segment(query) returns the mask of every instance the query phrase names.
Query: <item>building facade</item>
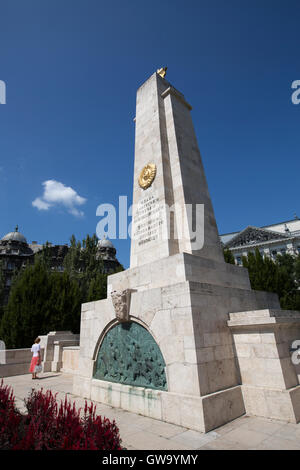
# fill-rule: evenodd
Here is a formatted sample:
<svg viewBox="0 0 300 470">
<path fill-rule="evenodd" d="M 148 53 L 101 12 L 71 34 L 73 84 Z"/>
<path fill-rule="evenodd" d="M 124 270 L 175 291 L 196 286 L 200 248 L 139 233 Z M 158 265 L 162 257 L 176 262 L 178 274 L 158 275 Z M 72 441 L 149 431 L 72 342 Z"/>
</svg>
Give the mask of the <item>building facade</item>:
<svg viewBox="0 0 300 470">
<path fill-rule="evenodd" d="M 103 270 L 105 274 L 113 273 L 120 265 L 116 257 L 116 250 L 114 246 L 111 241 L 104 237 L 103 239 L 98 241 L 96 258 L 102 260 L 103 262 Z"/>
<path fill-rule="evenodd" d="M 36 255 L 41 252 L 46 246 L 39 244 L 35 241 L 28 243 L 24 235 L 20 233 L 17 226 L 14 231 L 6 234 L 0 241 L 0 259 L 1 267 L 4 277 L 5 290 L 4 297 L 4 302 L 7 302 L 13 277 L 20 269 L 24 269 L 29 264 L 33 264 Z M 98 241 L 96 259 L 103 259 L 103 272 L 107 274 L 112 273 L 121 265 L 116 257 L 116 250 L 111 241 L 105 238 Z M 69 249 L 69 245 L 53 245 L 48 243 L 47 248 L 49 252 L 50 269 L 54 271 L 64 272 L 64 261 Z"/>
<path fill-rule="evenodd" d="M 300 219 L 296 216 L 294 219 L 276 224 L 261 227 L 249 226 L 239 232 L 235 232 L 221 235 L 220 238 L 224 248 L 230 250 L 234 256 L 236 264 L 241 265 L 243 256 L 247 256 L 248 252 L 254 252 L 256 248 L 259 250 L 262 256 L 267 256 L 275 260 L 277 255 L 286 254 L 290 254 L 294 256 L 300 254 Z"/>
</svg>

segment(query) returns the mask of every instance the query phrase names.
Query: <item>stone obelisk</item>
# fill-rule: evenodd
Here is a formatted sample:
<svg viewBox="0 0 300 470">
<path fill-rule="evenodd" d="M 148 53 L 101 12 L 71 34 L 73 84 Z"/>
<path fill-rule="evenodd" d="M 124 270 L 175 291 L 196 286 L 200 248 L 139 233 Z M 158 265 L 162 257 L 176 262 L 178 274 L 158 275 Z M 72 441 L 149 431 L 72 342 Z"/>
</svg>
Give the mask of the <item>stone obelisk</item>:
<svg viewBox="0 0 300 470">
<path fill-rule="evenodd" d="M 134 207 L 130 267 L 139 266 L 154 260 L 182 252 L 190 253 L 218 261 L 224 261 L 219 240 L 217 228 L 201 158 L 190 113 L 191 107 L 180 92 L 170 85 L 166 79 L 155 73 L 137 90 L 136 120 L 135 155 L 133 202 Z M 140 183 L 141 172 L 148 170 L 151 178 L 149 164 L 155 168 L 155 177 L 150 186 L 143 187 Z M 193 220 L 197 227 L 193 238 L 204 238 L 204 245 L 197 240 L 192 243 Z M 196 216 L 196 205 L 203 205 L 204 217 Z"/>
<path fill-rule="evenodd" d="M 245 406 L 257 414 L 256 399 L 261 392 L 260 377 L 249 375 L 252 355 L 246 362 L 242 356 L 250 339 L 255 342 L 256 335 L 247 334 L 255 318 L 257 329 L 264 321 L 269 329 L 273 316 L 256 312 L 260 309 L 279 309 L 279 303 L 276 294 L 252 291 L 247 270 L 224 262 L 213 210 L 191 117 L 191 107 L 180 92 L 158 73 L 154 73 L 137 91 L 132 235 L 130 268 L 108 277 L 108 299 L 82 304 L 79 368 L 74 380 L 74 393 L 121 408 L 200 431 L 211 430 L 245 413 Z M 244 336 L 241 349 L 234 343 L 241 340 L 240 333 L 233 336 L 230 328 L 239 328 Z M 290 393 L 280 389 L 278 393 L 290 407 Z M 191 207 L 196 216 L 199 205 L 199 220 L 191 223 L 188 212 Z M 281 374 L 279 365 L 289 361 L 276 361 L 277 373 Z M 241 374 L 248 384 L 242 389 Z M 264 346 L 259 354 L 267 354 L 268 348 Z M 286 366 L 286 374 L 295 374 Z M 270 337 L 260 334 L 266 341 Z M 265 363 L 266 370 L 269 363 L 267 357 Z M 256 361 L 255 369 L 262 362 Z M 293 394 L 300 394 L 300 387 Z"/>
</svg>

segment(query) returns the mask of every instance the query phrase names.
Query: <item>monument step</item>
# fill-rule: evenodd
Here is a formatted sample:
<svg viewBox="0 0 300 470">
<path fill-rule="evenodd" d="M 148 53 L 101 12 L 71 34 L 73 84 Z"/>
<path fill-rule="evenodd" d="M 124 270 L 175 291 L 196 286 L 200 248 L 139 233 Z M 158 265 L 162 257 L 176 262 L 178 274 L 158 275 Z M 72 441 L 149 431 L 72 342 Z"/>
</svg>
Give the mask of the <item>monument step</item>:
<svg viewBox="0 0 300 470">
<path fill-rule="evenodd" d="M 186 281 L 207 283 L 229 287 L 234 287 L 249 290 L 251 289 L 248 272 L 245 268 L 205 258 L 187 253 L 179 253 L 174 255 L 159 259 L 150 263 L 118 273 L 112 275 L 108 277 L 108 292 L 124 290 L 128 288 L 138 290 L 157 287 L 162 287 L 168 285 Z"/>
</svg>

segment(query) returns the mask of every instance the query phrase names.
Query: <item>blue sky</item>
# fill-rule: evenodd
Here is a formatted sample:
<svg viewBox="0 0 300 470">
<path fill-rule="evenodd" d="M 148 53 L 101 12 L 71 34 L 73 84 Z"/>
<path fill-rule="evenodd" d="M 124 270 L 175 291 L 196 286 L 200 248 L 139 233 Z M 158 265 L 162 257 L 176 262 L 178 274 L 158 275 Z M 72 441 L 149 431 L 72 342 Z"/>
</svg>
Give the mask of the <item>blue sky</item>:
<svg viewBox="0 0 300 470">
<path fill-rule="evenodd" d="M 97 223 L 96 208 L 101 203 L 117 204 L 119 195 L 127 195 L 131 203 L 133 177 L 135 101 L 137 88 L 159 67 L 168 65 L 167 79 L 184 94 L 193 107 L 192 114 L 220 233 L 240 230 L 248 225 L 266 225 L 293 218 L 295 212 L 300 216 L 298 193 L 300 105 L 291 104 L 292 82 L 300 78 L 299 45 L 300 6 L 298 1 L 256 0 L 135 1 L 69 0 L 16 0 L 12 2 L 0 1 L 0 80 L 5 81 L 7 89 L 6 105 L 0 105 L 0 202 L 1 210 L 0 237 L 18 225 L 28 241 L 67 243 L 73 232 L 78 239 L 95 232 Z M 52 190 L 48 188 L 52 203 L 42 198 L 45 188 L 42 184 L 50 179 L 65 186 L 51 188 L 63 194 L 61 204 L 57 204 Z M 119 260 L 127 267 L 129 263 L 130 240 L 115 240 Z M 38 210 L 43 201 L 50 207 Z"/>
</svg>

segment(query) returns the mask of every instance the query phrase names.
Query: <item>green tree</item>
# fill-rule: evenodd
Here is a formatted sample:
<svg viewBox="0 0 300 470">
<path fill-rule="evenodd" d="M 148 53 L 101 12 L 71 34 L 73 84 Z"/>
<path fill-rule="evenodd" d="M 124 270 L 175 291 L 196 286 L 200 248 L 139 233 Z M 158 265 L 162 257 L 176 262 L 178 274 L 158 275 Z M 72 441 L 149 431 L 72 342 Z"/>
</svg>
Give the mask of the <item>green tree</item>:
<svg viewBox="0 0 300 470">
<path fill-rule="evenodd" d="M 294 265 L 295 279 L 298 286 L 299 288 L 300 286 L 300 254 L 295 258 Z"/>
<path fill-rule="evenodd" d="M 51 261 L 51 251 L 48 242 L 42 251 L 35 259 L 34 265 L 30 265 L 16 273 L 13 280 L 8 303 L 0 323 L 0 338 L 5 341 L 8 348 L 15 348 L 28 347 L 37 335 L 47 334 L 50 330 L 71 330 L 74 334 L 80 331 L 80 321 L 81 303 L 106 298 L 107 284 L 107 276 L 104 272 L 103 260 L 97 258 L 97 246 L 98 240 L 96 235 L 86 237 L 82 242 L 76 240 L 74 234 L 70 241 L 71 245 L 64 261 L 65 272 L 50 271 Z M 118 264 L 116 272 L 124 270 L 122 266 Z M 0 271 L 0 297 L 1 295 L 1 269 Z"/>
<path fill-rule="evenodd" d="M 80 329 L 80 321 L 81 305 L 82 301 L 80 288 L 77 282 L 69 276 L 67 272 L 62 273 L 54 272 L 49 274 L 49 296 L 43 324 L 43 331 L 70 330 L 74 333 L 79 333 Z"/>
<path fill-rule="evenodd" d="M 3 271 L 2 262 L 1 260 L 0 262 L 0 323 L 4 312 L 5 291 L 5 279 Z"/>
<path fill-rule="evenodd" d="M 75 236 L 73 234 L 70 240 L 70 247 L 64 261 L 64 267 L 71 277 L 78 282 L 81 292 L 82 302 L 94 301 L 106 298 L 106 294 L 107 274 L 104 274 L 104 265 L 103 260 L 97 257 L 97 249 L 98 239 L 95 234 L 92 236 L 87 235 L 81 242 L 76 240 Z M 114 272 L 123 271 L 123 266 L 119 264 L 116 268 Z"/>
<path fill-rule="evenodd" d="M 277 268 L 275 263 L 268 257 L 263 257 L 257 248 L 254 253 L 249 253 L 247 257 L 242 257 L 243 266 L 247 268 L 248 270 L 252 289 L 257 290 L 263 290 L 271 292 L 277 292 Z"/>
<path fill-rule="evenodd" d="M 43 249 L 36 253 L 34 260 L 35 260 L 35 263 L 39 263 L 41 261 L 44 263 L 48 270 L 49 268 L 50 270 L 51 262 L 51 255 L 52 257 L 51 250 L 51 245 L 48 241 L 43 245 Z"/>
<path fill-rule="evenodd" d="M 107 297 L 107 274 L 99 273 L 96 276 L 90 280 L 87 298 L 87 302 L 103 299 Z"/>
<path fill-rule="evenodd" d="M 235 264 L 235 259 L 233 254 L 230 249 L 226 248 L 223 251 L 225 262 L 231 264 Z"/>
<path fill-rule="evenodd" d="M 11 289 L 7 306 L 1 321 L 0 330 L 0 338 L 5 341 L 7 348 L 17 348 L 28 347 L 33 341 L 35 336 L 42 333 L 43 317 L 45 310 L 45 305 L 49 296 L 49 291 L 48 272 L 42 262 L 35 265 L 26 267 L 24 271 L 20 274 Z"/>
<path fill-rule="evenodd" d="M 20 273 L 11 290 L 7 306 L 3 315 L 0 326 L 0 338 L 5 341 L 7 348 L 17 348 L 28 347 L 33 341 L 36 336 L 46 334 L 52 330 L 72 330 L 74 333 L 79 332 L 80 322 L 80 316 L 81 294 L 78 284 L 69 277 L 67 273 L 50 273 L 45 264 L 41 260 L 31 266 L 27 266 L 24 271 Z"/>
<path fill-rule="evenodd" d="M 298 261 L 291 255 L 278 255 L 275 261 L 268 257 L 263 257 L 257 248 L 254 253 L 248 253 L 247 257 L 242 257 L 243 266 L 248 269 L 251 286 L 253 290 L 260 290 L 277 293 L 279 297 L 281 307 L 285 309 L 298 309 L 300 305 L 300 300 L 296 277 L 296 265 Z"/>
<path fill-rule="evenodd" d="M 283 277 L 280 281 L 281 289 L 280 301 L 282 309 L 295 310 L 300 310 L 300 289 L 299 291 L 300 283 L 300 256 L 295 257 L 287 254 L 277 256 L 277 262 L 279 266 L 280 272 Z"/>
</svg>

